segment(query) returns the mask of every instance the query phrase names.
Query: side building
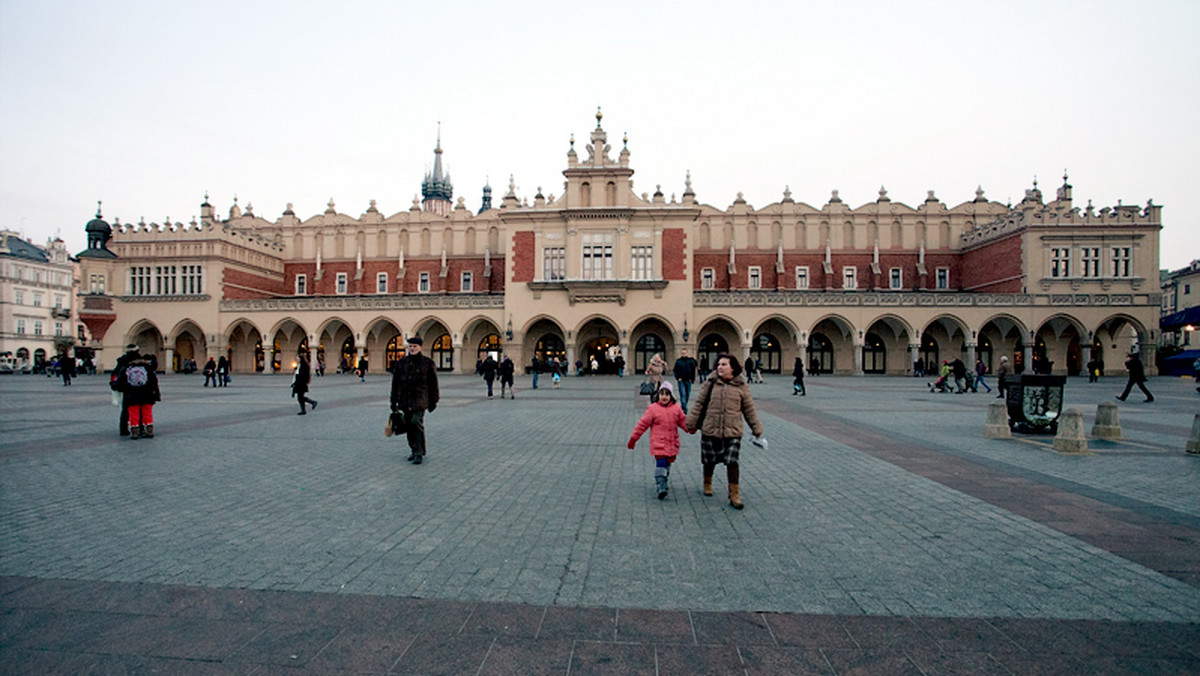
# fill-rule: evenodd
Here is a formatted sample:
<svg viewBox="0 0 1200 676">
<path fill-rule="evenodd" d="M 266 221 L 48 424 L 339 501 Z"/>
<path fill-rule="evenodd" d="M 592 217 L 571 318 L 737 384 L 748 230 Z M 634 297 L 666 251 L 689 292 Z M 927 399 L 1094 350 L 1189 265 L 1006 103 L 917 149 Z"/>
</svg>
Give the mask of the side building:
<svg viewBox="0 0 1200 676">
<path fill-rule="evenodd" d="M 52 357 L 60 351 L 86 343 L 86 339 L 77 342 L 76 308 L 77 290 L 75 267 L 68 254 L 63 240 L 56 238 L 41 247 L 23 239 L 16 233 L 0 229 L 0 371 L 33 372 L 41 371 Z"/>
<path fill-rule="evenodd" d="M 599 112 L 582 157 L 570 138 L 562 194 L 518 198 L 513 183 L 493 208 L 490 187 L 484 188 L 484 208 L 473 214 L 442 173 L 440 138 L 432 171 L 409 209 L 388 215 L 372 203 L 358 218 L 339 212 L 331 199 L 324 213 L 300 220 L 290 207 L 273 222 L 235 204 L 220 218 L 206 199 L 192 223 L 88 223 L 89 245 L 81 260 L 81 318 L 103 349 L 101 366 L 110 366 L 128 341 L 157 353 L 164 366 L 226 354 L 237 372 L 286 372 L 298 349 L 314 349 L 330 369 L 365 355 L 376 373 L 401 354 L 405 337 L 419 334 L 441 370 L 470 373 L 481 353 L 502 351 L 526 366 L 535 355 L 589 365 L 593 356 L 605 373 L 618 352 L 639 372 L 657 351 L 670 359 L 685 347 L 705 362 L 721 351 L 761 359 L 767 372 L 789 372 L 796 358 L 824 373 L 905 374 L 922 364 L 960 357 L 994 368 L 1005 354 L 1020 368 L 1077 375 L 1092 356 L 1118 368 L 1126 352 L 1137 349 L 1152 366 L 1158 337 L 1160 206 L 1077 207 L 1067 177 L 1048 203 L 1035 183 L 1017 206 L 988 201 L 980 188 L 972 199 L 950 207 L 931 193 L 916 208 L 891 200 L 883 188 L 875 201 L 852 208 L 835 192 L 819 207 L 796 201 L 787 189 L 779 202 L 756 209 L 739 196 L 726 209 L 700 203 L 687 176 L 680 197 L 634 192 L 627 138 L 614 158 Z"/>
</svg>

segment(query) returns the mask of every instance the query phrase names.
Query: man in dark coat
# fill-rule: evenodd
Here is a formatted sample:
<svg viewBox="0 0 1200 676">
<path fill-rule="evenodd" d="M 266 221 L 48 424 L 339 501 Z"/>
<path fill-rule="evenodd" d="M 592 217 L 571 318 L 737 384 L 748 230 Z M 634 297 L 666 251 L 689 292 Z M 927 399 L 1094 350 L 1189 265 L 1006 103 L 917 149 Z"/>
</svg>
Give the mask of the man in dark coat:
<svg viewBox="0 0 1200 676">
<path fill-rule="evenodd" d="M 1125 362 L 1128 373 L 1128 378 L 1127 383 L 1121 395 L 1115 398 L 1121 401 L 1125 401 L 1133 386 L 1135 385 L 1143 392 L 1146 397 L 1145 402 L 1148 403 L 1154 401 L 1154 397 L 1145 386 L 1146 378 L 1143 364 L 1136 352 L 1131 352 Z"/>
<path fill-rule="evenodd" d="M 793 396 L 797 395 L 806 396 L 806 389 L 804 383 L 804 376 L 805 372 L 803 358 L 797 357 L 794 362 L 793 377 Z"/>
<path fill-rule="evenodd" d="M 140 356 L 138 345 L 132 343 L 127 345 L 125 354 L 118 358 L 111 373 L 110 384 L 110 389 L 121 394 L 122 402 L 120 407 L 119 424 L 119 436 L 130 436 L 128 420 L 128 403 L 125 399 L 124 393 L 118 387 L 118 381 L 129 362 Z"/>
<path fill-rule="evenodd" d="M 301 350 L 298 355 L 298 364 L 292 385 L 293 396 L 297 398 L 300 406 L 300 410 L 297 415 L 306 415 L 306 403 L 311 404 L 314 412 L 318 405 L 318 401 L 307 397 L 307 394 L 311 380 L 311 366 L 308 354 L 306 350 Z"/>
<path fill-rule="evenodd" d="M 487 384 L 487 397 L 493 398 L 493 384 L 496 376 L 498 365 L 495 359 L 489 353 L 487 358 L 483 361 L 480 367 L 481 374 Z"/>
<path fill-rule="evenodd" d="M 423 340 L 414 335 L 407 340 L 407 355 L 393 364 L 390 403 L 392 413 L 400 413 L 407 431 L 407 440 L 411 450 L 408 460 L 414 464 L 421 464 L 426 453 L 424 426 L 424 413 L 435 411 L 439 398 L 438 381 L 434 362 L 422 354 Z"/>
<path fill-rule="evenodd" d="M 76 363 L 74 357 L 68 352 L 64 351 L 59 358 L 59 366 L 64 385 L 65 386 L 71 385 L 71 380 L 76 371 Z"/>
<path fill-rule="evenodd" d="M 506 387 L 511 399 L 515 399 L 514 375 L 515 371 L 515 365 L 509 357 L 505 354 L 498 368 L 500 376 L 501 388 L 501 398 L 505 398 Z"/>
<path fill-rule="evenodd" d="M 679 357 L 673 365 L 673 375 L 677 382 L 681 407 L 686 413 L 692 385 L 695 381 L 698 368 L 698 363 L 694 358 L 690 357 L 686 349 L 682 349 Z"/>
</svg>

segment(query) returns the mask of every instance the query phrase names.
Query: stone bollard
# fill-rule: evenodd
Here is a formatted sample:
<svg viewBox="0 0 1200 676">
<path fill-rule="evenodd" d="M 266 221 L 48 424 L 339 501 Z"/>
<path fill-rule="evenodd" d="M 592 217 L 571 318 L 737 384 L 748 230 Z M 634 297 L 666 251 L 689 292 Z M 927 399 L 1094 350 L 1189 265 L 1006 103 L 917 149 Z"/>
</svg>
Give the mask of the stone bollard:
<svg viewBox="0 0 1200 676">
<path fill-rule="evenodd" d="M 1091 432 L 1092 437 L 1110 440 L 1120 440 L 1123 436 L 1119 421 L 1117 405 L 1111 402 L 1103 402 L 1098 405 L 1095 420 Z"/>
<path fill-rule="evenodd" d="M 983 435 L 985 438 L 1000 439 L 1011 438 L 1011 431 L 1007 422 L 1007 412 L 1005 404 L 1001 402 L 993 402 L 989 404 Z"/>
<path fill-rule="evenodd" d="M 1086 453 L 1088 449 L 1086 438 L 1084 434 L 1082 413 L 1075 409 L 1068 409 L 1061 416 L 1058 423 L 1058 431 L 1053 442 L 1053 448 L 1057 451 L 1065 453 Z"/>
<path fill-rule="evenodd" d="M 1194 418 L 1191 436 L 1186 445 L 1186 452 L 1194 454 L 1200 454 L 1200 414 L 1196 414 Z"/>
</svg>

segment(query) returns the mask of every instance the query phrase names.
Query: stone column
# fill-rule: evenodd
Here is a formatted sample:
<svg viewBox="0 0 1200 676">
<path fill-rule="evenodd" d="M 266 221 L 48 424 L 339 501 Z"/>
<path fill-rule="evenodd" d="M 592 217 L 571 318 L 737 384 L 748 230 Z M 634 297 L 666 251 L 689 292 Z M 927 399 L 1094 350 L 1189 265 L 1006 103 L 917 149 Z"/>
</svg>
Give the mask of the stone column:
<svg viewBox="0 0 1200 676">
<path fill-rule="evenodd" d="M 801 360 L 801 362 L 804 366 L 805 372 L 807 375 L 809 366 L 808 362 L 807 351 L 807 336 L 806 332 L 802 332 L 798 342 L 798 355 Z"/>
<path fill-rule="evenodd" d="M 1147 342 L 1143 342 L 1140 346 L 1140 357 L 1143 363 L 1146 375 L 1151 376 L 1158 375 L 1156 360 L 1157 345 Z"/>
<path fill-rule="evenodd" d="M 977 345 L 974 343 L 967 343 L 967 353 L 966 364 L 968 372 L 973 372 L 976 359 L 976 355 Z"/>
<path fill-rule="evenodd" d="M 1023 349 L 1023 355 L 1024 373 L 1032 373 L 1032 356 L 1033 346 L 1030 344 L 1026 344 Z"/>
<path fill-rule="evenodd" d="M 915 376 L 916 374 L 912 372 L 913 366 L 920 358 L 920 343 L 916 344 L 910 344 L 909 347 L 910 356 L 908 369 L 911 374 Z"/>
<path fill-rule="evenodd" d="M 852 348 L 854 356 L 854 367 L 852 375 L 859 376 L 864 375 L 863 366 L 863 348 L 865 343 L 860 339 L 858 342 L 852 341 Z"/>
<path fill-rule="evenodd" d="M 174 349 L 170 347 L 164 347 L 165 357 L 164 364 L 160 364 L 161 369 L 167 374 L 174 373 Z"/>
</svg>

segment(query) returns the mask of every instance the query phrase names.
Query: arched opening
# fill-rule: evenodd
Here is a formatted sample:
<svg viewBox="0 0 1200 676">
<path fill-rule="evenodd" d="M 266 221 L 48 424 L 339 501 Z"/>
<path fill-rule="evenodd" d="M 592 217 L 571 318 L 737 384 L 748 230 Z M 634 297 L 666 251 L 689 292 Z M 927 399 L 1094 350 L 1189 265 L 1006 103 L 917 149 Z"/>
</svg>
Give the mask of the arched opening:
<svg viewBox="0 0 1200 676">
<path fill-rule="evenodd" d="M 607 337 L 599 337 L 588 342 L 585 347 L 584 371 L 593 374 L 611 374 L 616 373 L 616 367 L 613 362 L 616 353 L 617 343 L 615 339 Z M 593 371 L 591 363 L 594 359 L 597 366 Z"/>
<path fill-rule="evenodd" d="M 920 351 L 920 357 L 923 361 L 926 374 L 937 374 L 940 364 L 940 348 L 937 340 L 926 332 L 922 336 Z"/>
<path fill-rule="evenodd" d="M 394 364 L 406 354 L 405 343 L 402 336 L 397 335 L 388 342 L 385 349 L 386 368 L 390 370 Z"/>
<path fill-rule="evenodd" d="M 865 336 L 862 349 L 863 357 L 863 372 L 869 374 L 886 374 L 887 362 L 887 351 L 883 339 L 877 334 L 869 331 Z"/>
<path fill-rule="evenodd" d="M 989 338 L 985 336 L 980 336 L 977 348 L 977 358 L 985 367 L 988 373 L 993 372 L 993 347 Z"/>
<path fill-rule="evenodd" d="M 355 346 L 355 342 L 353 336 L 348 336 L 343 342 L 340 349 L 339 364 L 340 373 L 351 372 L 356 366 L 356 360 L 357 356 Z"/>
<path fill-rule="evenodd" d="M 535 347 L 535 355 L 542 363 L 549 363 L 556 358 L 561 361 L 565 361 L 566 357 L 566 351 L 565 344 L 561 336 L 556 333 L 545 333 L 537 341 Z"/>
<path fill-rule="evenodd" d="M 489 355 L 498 362 L 501 360 L 502 343 L 499 335 L 495 333 L 490 333 L 483 338 L 480 342 L 477 351 L 477 360 L 485 360 Z"/>
<path fill-rule="evenodd" d="M 430 353 L 430 358 L 433 360 L 438 371 L 452 371 L 454 367 L 453 358 L 453 349 L 451 337 L 448 333 L 443 333 L 433 342 Z"/>
<path fill-rule="evenodd" d="M 711 333 L 704 336 L 699 342 L 697 348 L 697 359 L 699 366 L 699 372 L 705 374 L 710 372 L 715 363 L 717 355 L 729 352 L 728 342 L 721 336 L 715 333 Z"/>
<path fill-rule="evenodd" d="M 37 348 L 34 352 L 33 368 L 35 373 L 44 371 L 46 364 L 46 350 L 43 348 Z"/>
<path fill-rule="evenodd" d="M 811 374 L 832 373 L 834 368 L 834 350 L 832 341 L 823 333 L 813 333 L 810 337 L 808 351 L 810 364 L 809 369 Z"/>
<path fill-rule="evenodd" d="M 781 355 L 781 344 L 773 334 L 763 332 L 754 337 L 750 353 L 750 357 L 761 362 L 763 371 L 770 373 L 780 373 L 782 360 Z"/>
<path fill-rule="evenodd" d="M 654 354 L 663 354 L 665 359 L 665 345 L 661 338 L 655 334 L 651 333 L 643 336 L 636 342 L 634 353 L 634 368 L 636 373 L 644 373 L 646 368 Z"/>
</svg>

